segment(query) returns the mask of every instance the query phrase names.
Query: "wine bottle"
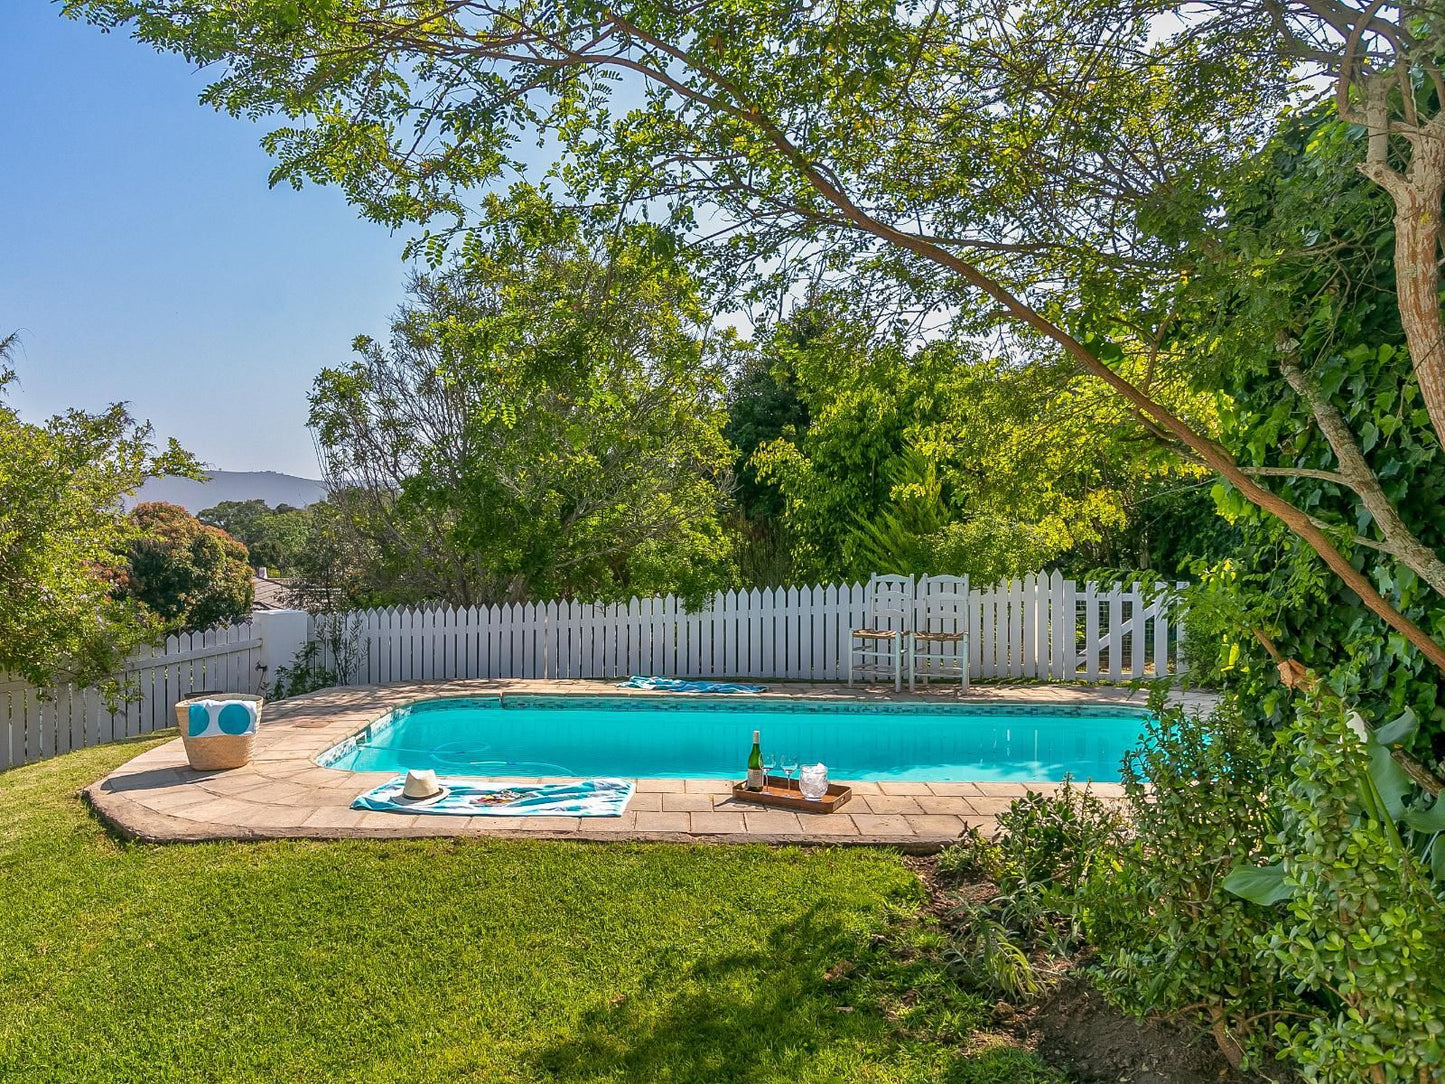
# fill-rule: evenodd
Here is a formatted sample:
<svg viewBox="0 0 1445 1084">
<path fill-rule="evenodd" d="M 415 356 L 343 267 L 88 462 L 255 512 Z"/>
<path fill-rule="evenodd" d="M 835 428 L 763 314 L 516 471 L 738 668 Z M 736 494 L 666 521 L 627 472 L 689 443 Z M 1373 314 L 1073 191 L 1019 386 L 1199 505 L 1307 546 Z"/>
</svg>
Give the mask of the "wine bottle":
<svg viewBox="0 0 1445 1084">
<path fill-rule="evenodd" d="M 760 743 L 760 731 L 754 730 L 752 747 L 747 762 L 747 789 L 754 791 L 761 791 L 765 784 L 765 780 Z"/>
</svg>

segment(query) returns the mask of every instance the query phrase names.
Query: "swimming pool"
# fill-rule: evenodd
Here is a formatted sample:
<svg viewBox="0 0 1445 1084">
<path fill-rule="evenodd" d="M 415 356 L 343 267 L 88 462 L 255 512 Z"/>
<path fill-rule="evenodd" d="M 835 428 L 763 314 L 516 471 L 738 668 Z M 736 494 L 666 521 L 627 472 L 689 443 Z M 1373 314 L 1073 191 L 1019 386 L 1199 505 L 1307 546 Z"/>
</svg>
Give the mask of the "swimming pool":
<svg viewBox="0 0 1445 1084">
<path fill-rule="evenodd" d="M 983 705 L 807 700 L 594 696 L 508 695 L 420 701 L 397 709 L 316 758 L 324 766 L 353 771 L 395 771 L 430 768 L 441 774 L 493 777 L 581 776 L 741 778 L 755 729 L 760 731 L 764 753 L 798 753 L 804 762 L 824 762 L 833 778 L 850 780 L 1046 782 L 1064 778 L 1116 781 L 1123 753 L 1139 740 L 1146 713 L 1137 707 Z"/>
</svg>

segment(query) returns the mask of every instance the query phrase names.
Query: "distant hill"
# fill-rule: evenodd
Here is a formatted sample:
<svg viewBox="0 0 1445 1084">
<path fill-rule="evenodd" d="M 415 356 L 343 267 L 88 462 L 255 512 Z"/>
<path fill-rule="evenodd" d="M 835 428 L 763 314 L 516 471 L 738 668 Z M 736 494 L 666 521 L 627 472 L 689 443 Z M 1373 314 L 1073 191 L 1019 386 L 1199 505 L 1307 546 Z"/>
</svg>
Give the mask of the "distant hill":
<svg viewBox="0 0 1445 1084">
<path fill-rule="evenodd" d="M 250 472 L 234 472 L 217 470 L 209 472 L 209 480 L 204 482 L 181 478 L 152 478 L 145 483 L 135 496 L 126 500 L 127 509 L 144 501 L 162 501 L 182 506 L 193 514 L 224 501 L 262 500 L 273 507 L 283 503 L 302 508 L 325 497 L 325 485 L 320 481 L 270 471 Z"/>
</svg>

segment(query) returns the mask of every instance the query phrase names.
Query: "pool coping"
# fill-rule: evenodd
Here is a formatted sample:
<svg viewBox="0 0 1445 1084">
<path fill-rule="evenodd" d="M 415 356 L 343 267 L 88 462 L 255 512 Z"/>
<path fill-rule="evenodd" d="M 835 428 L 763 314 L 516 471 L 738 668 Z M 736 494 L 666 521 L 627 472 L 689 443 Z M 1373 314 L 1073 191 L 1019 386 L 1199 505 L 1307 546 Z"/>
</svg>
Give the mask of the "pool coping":
<svg viewBox="0 0 1445 1084">
<path fill-rule="evenodd" d="M 266 705 L 250 765 L 221 773 L 189 769 L 180 738 L 144 752 L 82 791 L 85 799 L 102 819 L 125 837 L 155 843 L 279 839 L 394 839 L 451 837 L 890 846 L 917 853 L 934 852 L 969 827 L 992 831 L 995 815 L 1029 790 L 1050 791 L 1050 783 L 995 783 L 853 782 L 854 798 L 836 814 L 798 814 L 735 801 L 729 781 L 710 779 L 641 779 L 621 818 L 462 818 L 352 810 L 349 803 L 359 793 L 393 777 L 392 772 L 353 772 L 320 766 L 314 758 L 402 705 L 426 699 L 497 695 L 675 697 L 680 694 L 621 689 L 605 681 L 471 680 L 334 688 Z M 777 682 L 757 698 L 1080 706 L 1143 705 L 1147 695 L 1141 690 L 1097 685 L 974 684 L 964 693 L 953 687 L 896 695 L 890 687 Z M 1214 699 L 1202 692 L 1184 692 L 1172 699 L 1205 710 Z M 1116 783 L 1094 783 L 1093 792 L 1115 798 L 1122 792 Z"/>
</svg>

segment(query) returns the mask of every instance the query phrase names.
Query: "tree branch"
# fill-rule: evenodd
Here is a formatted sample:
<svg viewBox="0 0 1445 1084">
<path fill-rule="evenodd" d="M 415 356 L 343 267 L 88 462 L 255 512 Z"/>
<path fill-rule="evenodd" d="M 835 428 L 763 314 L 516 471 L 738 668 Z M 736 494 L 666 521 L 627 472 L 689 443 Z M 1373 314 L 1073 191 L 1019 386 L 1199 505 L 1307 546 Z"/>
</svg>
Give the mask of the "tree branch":
<svg viewBox="0 0 1445 1084">
<path fill-rule="evenodd" d="M 1439 593 L 1445 594 L 1445 561 L 1410 529 L 1384 491 L 1361 451 L 1352 432 L 1340 411 L 1301 367 L 1292 341 L 1282 339 L 1279 345 L 1281 369 L 1286 380 L 1314 416 L 1339 465 L 1338 480 L 1356 493 L 1384 537 L 1385 545 L 1375 546 L 1396 557 Z"/>
</svg>

